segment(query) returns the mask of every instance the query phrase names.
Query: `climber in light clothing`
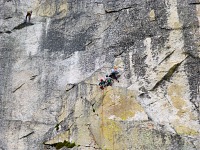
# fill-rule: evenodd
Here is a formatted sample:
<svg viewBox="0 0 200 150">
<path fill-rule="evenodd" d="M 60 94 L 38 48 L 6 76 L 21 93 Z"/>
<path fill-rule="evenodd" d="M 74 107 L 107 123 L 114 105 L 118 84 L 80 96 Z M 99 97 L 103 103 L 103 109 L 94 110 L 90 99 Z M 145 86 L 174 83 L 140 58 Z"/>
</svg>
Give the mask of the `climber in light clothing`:
<svg viewBox="0 0 200 150">
<path fill-rule="evenodd" d="M 119 82 L 118 78 L 119 76 L 118 77 L 119 72 L 116 66 L 113 66 L 115 67 L 111 70 L 111 74 L 108 76 L 118 81 Z"/>
<path fill-rule="evenodd" d="M 25 22 L 27 22 L 27 17 L 29 22 L 30 22 L 32 13 L 32 9 L 31 11 L 28 11 L 25 19 Z"/>
</svg>

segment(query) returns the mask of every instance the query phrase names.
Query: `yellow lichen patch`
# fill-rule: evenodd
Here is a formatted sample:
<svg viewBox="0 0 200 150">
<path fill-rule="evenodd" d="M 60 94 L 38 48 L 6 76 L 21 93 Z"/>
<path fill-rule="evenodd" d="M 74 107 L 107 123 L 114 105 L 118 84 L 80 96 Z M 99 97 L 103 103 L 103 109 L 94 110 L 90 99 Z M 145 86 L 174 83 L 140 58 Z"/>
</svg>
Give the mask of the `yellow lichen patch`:
<svg viewBox="0 0 200 150">
<path fill-rule="evenodd" d="M 150 20 L 150 21 L 154 21 L 155 19 L 155 14 L 154 10 L 151 10 L 149 14 Z"/>
<path fill-rule="evenodd" d="M 123 120 L 127 120 L 129 117 L 134 116 L 134 113 L 131 111 L 123 111 L 120 115 L 119 113 L 119 117 Z"/>
<path fill-rule="evenodd" d="M 67 3 L 62 3 L 64 4 L 60 4 L 59 8 L 59 12 L 65 11 L 65 13 L 68 9 Z"/>
<path fill-rule="evenodd" d="M 181 109 L 177 112 L 178 117 L 179 116 L 183 116 L 185 113 L 189 112 L 188 111 Z"/>
<path fill-rule="evenodd" d="M 116 139 L 119 137 L 124 137 L 120 135 L 123 133 L 121 126 L 118 121 L 121 120 L 127 120 L 130 118 L 134 118 L 135 114 L 139 115 L 144 113 L 140 113 L 144 111 L 143 109 L 135 99 L 136 99 L 136 97 L 133 91 L 128 90 L 120 88 L 112 87 L 108 87 L 104 92 L 104 97 L 101 105 L 98 111 L 100 115 L 101 119 L 101 136 L 102 134 L 101 147 L 104 149 L 127 149 L 125 145 L 120 145 L 123 143 L 118 143 Z"/>
<path fill-rule="evenodd" d="M 102 127 L 102 133 L 101 133 L 103 137 L 102 137 L 104 140 L 104 144 L 102 143 L 104 145 L 101 145 L 105 148 L 103 149 L 113 149 L 113 143 L 115 143 L 115 139 L 116 135 L 120 133 L 121 129 L 119 125 L 114 121 L 112 120 L 106 119 L 105 118 L 104 123 Z"/>
<path fill-rule="evenodd" d="M 45 16 L 50 17 L 54 15 L 56 13 L 65 12 L 63 13 L 67 12 L 68 8 L 67 2 L 65 1 L 59 3 L 53 2 L 51 2 L 46 0 L 46 1 L 41 2 L 39 1 L 36 2 L 35 5 L 36 3 L 34 11 L 38 14 L 37 15 L 41 16 Z M 63 15 L 65 15 L 64 13 Z"/>
<path fill-rule="evenodd" d="M 176 126 L 175 129 L 178 134 L 183 135 L 189 135 L 194 136 L 199 134 L 197 130 L 196 132 L 195 130 L 185 126 Z"/>
<path fill-rule="evenodd" d="M 104 137 L 108 139 L 109 140 L 113 140 L 113 137 L 114 133 L 121 131 L 120 127 L 118 126 L 116 122 L 112 120 L 106 119 L 104 123 L 103 129 L 103 133 Z"/>
<path fill-rule="evenodd" d="M 54 138 L 46 142 L 45 143 L 45 144 L 49 144 L 49 145 L 60 142 L 64 142 L 64 140 L 68 140 L 69 132 L 70 131 L 67 131 L 65 132 L 55 136 Z"/>
<path fill-rule="evenodd" d="M 186 104 L 185 100 L 183 98 L 184 92 L 184 88 L 182 86 L 175 84 L 171 84 L 173 85 L 169 86 L 168 91 L 169 97 L 170 97 L 174 107 L 178 109 L 179 110 L 177 114 L 177 115 L 181 116 L 188 111 L 185 109 L 184 108 L 184 107 Z"/>
<path fill-rule="evenodd" d="M 112 89 L 114 90 L 109 90 L 106 94 L 103 101 L 104 113 L 107 117 L 113 115 L 122 119 L 123 120 L 127 120 L 128 118 L 132 118 L 138 112 L 142 112 L 144 111 L 140 104 L 135 100 L 135 97 L 133 92 L 128 91 L 124 91 L 117 89 Z"/>
<path fill-rule="evenodd" d="M 182 24 L 179 22 L 174 22 L 173 28 L 176 29 L 178 29 L 182 27 Z"/>
<path fill-rule="evenodd" d="M 138 103 L 131 101 L 124 101 L 126 100 L 122 101 L 121 105 L 113 106 L 112 111 L 113 109 L 114 115 L 117 115 L 115 116 L 119 117 L 123 120 L 127 120 L 128 118 L 135 117 L 133 116 L 137 113 L 135 112 L 139 112 L 143 111 L 141 107 Z"/>
<path fill-rule="evenodd" d="M 49 17 L 55 14 L 56 10 L 56 4 L 55 3 L 51 3 L 47 1 L 46 1 L 42 3 L 39 3 L 38 1 L 36 8 L 37 15 L 42 16 L 48 16 Z"/>
<path fill-rule="evenodd" d="M 68 3 L 64 2 L 66 3 L 60 3 L 58 6 L 57 14 L 60 14 L 56 17 L 59 18 L 65 17 L 68 10 Z"/>
</svg>

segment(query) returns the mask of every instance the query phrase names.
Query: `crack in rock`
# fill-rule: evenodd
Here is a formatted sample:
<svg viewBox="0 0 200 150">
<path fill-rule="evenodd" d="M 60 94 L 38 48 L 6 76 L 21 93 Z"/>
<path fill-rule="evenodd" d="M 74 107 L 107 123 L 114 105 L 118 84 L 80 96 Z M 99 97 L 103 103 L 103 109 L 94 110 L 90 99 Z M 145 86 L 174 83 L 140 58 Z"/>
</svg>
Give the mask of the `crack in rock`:
<svg viewBox="0 0 200 150">
<path fill-rule="evenodd" d="M 20 138 L 18 139 L 22 139 L 27 137 L 35 133 L 34 132 L 34 131 L 31 132 L 27 134 L 28 135 L 23 136 Z"/>
<path fill-rule="evenodd" d="M 64 140 L 64 142 L 59 142 L 51 144 L 47 144 L 43 143 L 45 145 L 52 146 L 50 147 L 55 147 L 56 149 L 60 149 L 64 147 L 68 148 L 72 148 L 78 145 L 75 144 L 75 142 L 72 142 L 74 143 Z"/>
<path fill-rule="evenodd" d="M 66 89 L 66 93 L 67 92 L 73 89 L 76 85 L 77 84 L 68 84 Z"/>
<path fill-rule="evenodd" d="M 126 10 L 134 7 L 130 6 L 128 7 L 123 8 L 116 10 L 105 10 L 106 13 L 112 13 L 119 12 L 123 10 Z"/>
<path fill-rule="evenodd" d="M 5 31 L 5 33 L 9 34 L 13 33 L 10 31 Z"/>
<path fill-rule="evenodd" d="M 200 5 L 200 1 L 198 0 L 193 0 L 195 1 L 191 0 L 190 0 L 189 5 Z"/>
<path fill-rule="evenodd" d="M 160 81 L 158 81 L 150 91 L 153 91 L 165 81 L 171 80 L 170 79 L 178 68 L 182 63 L 185 59 L 179 63 L 176 64 L 171 67 L 168 71 L 162 78 Z"/>
<path fill-rule="evenodd" d="M 2 32 L 4 31 L 0 31 L 0 34 L 7 33 L 7 34 L 11 34 L 12 32 L 8 30 L 9 31 Z"/>
<path fill-rule="evenodd" d="M 190 2 L 189 5 L 200 5 L 200 2 Z"/>
<path fill-rule="evenodd" d="M 166 56 L 158 65 L 159 65 L 171 56 L 175 51 L 176 50 L 173 51 Z"/>
<path fill-rule="evenodd" d="M 114 55 L 115 58 L 122 55 L 126 50 L 124 50 L 119 53 Z"/>
<path fill-rule="evenodd" d="M 10 17 L 6 17 L 4 18 L 5 20 L 13 18 L 14 17 L 8 16 Z"/>
<path fill-rule="evenodd" d="M 32 76 L 31 76 L 30 80 L 34 80 L 38 75 L 34 75 Z"/>
<path fill-rule="evenodd" d="M 14 93 L 22 87 L 25 83 L 22 84 L 14 90 L 12 92 Z"/>
</svg>

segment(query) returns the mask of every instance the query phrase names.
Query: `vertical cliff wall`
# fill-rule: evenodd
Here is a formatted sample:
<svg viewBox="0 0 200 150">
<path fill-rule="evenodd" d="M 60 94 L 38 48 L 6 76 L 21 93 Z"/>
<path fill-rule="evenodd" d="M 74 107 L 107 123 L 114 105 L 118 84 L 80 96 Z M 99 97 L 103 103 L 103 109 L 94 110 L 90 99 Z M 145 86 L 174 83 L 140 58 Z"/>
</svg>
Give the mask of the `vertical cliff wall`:
<svg viewBox="0 0 200 150">
<path fill-rule="evenodd" d="M 74 149 L 131 150 L 153 150 L 158 149 L 169 150 L 195 150 L 200 149 L 199 141 L 200 133 L 200 110 L 199 106 L 200 98 L 200 38 L 199 34 L 200 2 L 196 0 L 31 0 L 27 1 L 13 0 L 0 0 L 0 125 L 0 150 L 38 150 L 59 148 L 66 149 L 70 148 Z M 103 91 L 98 88 L 99 79 L 110 73 L 113 66 L 118 66 L 121 75 L 119 83 L 115 82 L 112 87 L 108 87 Z M 31 23 L 23 23 L 28 9 L 33 11 Z"/>
</svg>

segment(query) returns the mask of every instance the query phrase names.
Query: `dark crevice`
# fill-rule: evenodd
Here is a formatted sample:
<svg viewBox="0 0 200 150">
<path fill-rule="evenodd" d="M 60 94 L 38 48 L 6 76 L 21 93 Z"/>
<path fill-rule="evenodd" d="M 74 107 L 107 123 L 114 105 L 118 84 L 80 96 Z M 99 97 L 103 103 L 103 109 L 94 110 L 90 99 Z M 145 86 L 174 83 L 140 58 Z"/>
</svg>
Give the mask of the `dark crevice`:
<svg viewBox="0 0 200 150">
<path fill-rule="evenodd" d="M 59 129 L 59 127 L 60 123 L 56 124 L 55 128 L 57 132 Z"/>
<path fill-rule="evenodd" d="M 20 138 L 18 139 L 22 139 L 27 137 L 33 134 L 35 132 L 33 131 L 28 134 L 24 136 L 23 136 Z"/>
<path fill-rule="evenodd" d="M 64 147 L 71 148 L 75 147 L 77 145 L 74 143 L 72 143 L 68 141 L 64 140 L 64 142 L 60 142 L 52 144 L 48 144 L 42 143 L 45 145 L 52 146 L 50 147 L 55 147 L 56 149 L 60 149 Z"/>
<path fill-rule="evenodd" d="M 13 91 L 13 93 L 14 93 L 22 87 L 25 83 L 22 84 Z"/>
<path fill-rule="evenodd" d="M 169 81 L 171 77 L 172 77 L 175 72 L 175 70 L 176 72 L 178 68 L 182 63 L 185 59 L 184 60 L 179 63 L 178 63 L 171 67 L 168 71 L 163 77 L 160 81 L 158 81 L 155 85 L 150 91 L 153 91 L 165 81 Z"/>
<path fill-rule="evenodd" d="M 10 31 L 5 31 L 5 33 L 9 34 L 13 32 Z"/>
<path fill-rule="evenodd" d="M 153 121 L 153 120 L 147 113 L 148 119 L 148 121 Z"/>
<path fill-rule="evenodd" d="M 146 91 L 145 93 L 141 93 L 138 97 L 142 98 L 146 98 L 151 99 L 151 98 Z"/>
<path fill-rule="evenodd" d="M 31 76 L 30 80 L 34 80 L 38 75 L 34 75 L 32 76 Z"/>
<path fill-rule="evenodd" d="M 10 16 L 8 17 L 3 18 L 5 19 L 5 20 L 13 18 Z"/>
<path fill-rule="evenodd" d="M 155 101 L 150 103 L 146 106 L 149 106 L 157 102 L 158 101 Z"/>
<path fill-rule="evenodd" d="M 195 109 L 198 113 L 199 115 L 199 109 L 200 111 L 199 106 L 199 105 L 192 101 L 190 102 L 194 105 Z M 200 121 L 200 120 L 199 119 L 199 121 Z"/>
<path fill-rule="evenodd" d="M 7 34 L 11 34 L 12 32 L 8 30 L 8 31 L 3 32 L 1 31 L 0 30 L 0 34 L 7 33 Z"/>
<path fill-rule="evenodd" d="M 71 86 L 70 88 L 66 89 L 66 93 L 67 92 L 73 89 L 76 85 L 77 84 L 67 84 Z"/>
<path fill-rule="evenodd" d="M 123 54 L 126 50 L 122 51 L 120 53 L 116 54 L 114 54 L 114 56 L 115 58 Z"/>
<path fill-rule="evenodd" d="M 88 46 L 92 44 L 96 41 L 102 38 L 95 38 L 93 39 L 92 39 L 85 44 L 85 46 Z"/>
<path fill-rule="evenodd" d="M 92 109 L 95 114 L 95 108 L 94 107 L 95 103 L 93 104 L 92 105 Z"/>
<path fill-rule="evenodd" d="M 192 2 L 190 3 L 188 4 L 190 5 L 200 5 L 200 2 Z"/>
<path fill-rule="evenodd" d="M 88 46 L 93 43 L 93 41 L 89 41 L 89 42 L 84 45 L 87 46 Z"/>
<path fill-rule="evenodd" d="M 159 65 L 167 59 L 173 54 L 175 50 L 173 51 L 166 56 L 158 65 Z"/>
<path fill-rule="evenodd" d="M 123 8 L 116 10 L 105 10 L 106 13 L 111 13 L 120 12 L 120 11 L 132 8 L 134 7 L 130 6 L 129 7 Z"/>
</svg>

